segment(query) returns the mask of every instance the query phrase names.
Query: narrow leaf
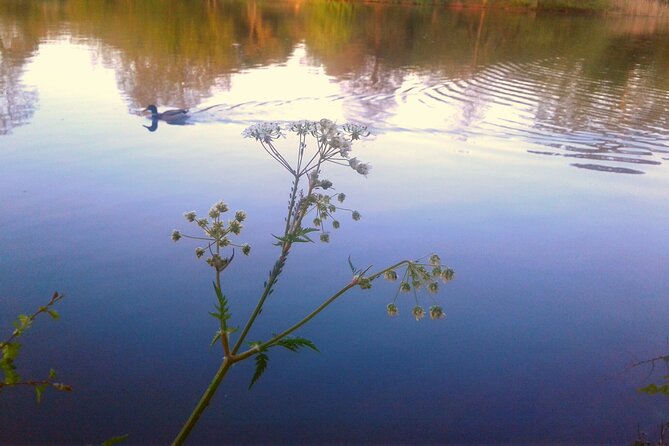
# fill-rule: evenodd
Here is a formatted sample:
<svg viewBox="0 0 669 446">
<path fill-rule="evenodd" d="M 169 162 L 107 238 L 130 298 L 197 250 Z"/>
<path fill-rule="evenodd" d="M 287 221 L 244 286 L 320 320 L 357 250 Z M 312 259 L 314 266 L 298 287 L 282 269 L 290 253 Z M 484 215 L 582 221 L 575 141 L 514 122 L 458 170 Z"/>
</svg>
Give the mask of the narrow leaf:
<svg viewBox="0 0 669 446">
<path fill-rule="evenodd" d="M 348 257 L 348 263 L 352 272 L 355 274 L 356 269 L 352 263 L 350 254 Z"/>
<path fill-rule="evenodd" d="M 210 347 L 214 345 L 221 337 L 221 333 L 222 334 L 220 330 L 218 330 L 212 340 L 210 344 Z"/>
</svg>

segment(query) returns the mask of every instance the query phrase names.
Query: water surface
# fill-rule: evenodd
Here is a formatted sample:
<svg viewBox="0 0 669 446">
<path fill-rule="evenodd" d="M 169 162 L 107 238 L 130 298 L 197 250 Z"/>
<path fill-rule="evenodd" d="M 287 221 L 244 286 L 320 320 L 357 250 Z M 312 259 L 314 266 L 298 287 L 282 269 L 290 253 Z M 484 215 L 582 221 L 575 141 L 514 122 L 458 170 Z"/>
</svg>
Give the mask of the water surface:
<svg viewBox="0 0 669 446">
<path fill-rule="evenodd" d="M 267 373 L 252 391 L 245 390 L 253 370 L 245 364 L 234 370 L 193 435 L 196 444 L 630 443 L 639 424 L 649 431 L 669 417 L 665 401 L 636 393 L 647 381 L 646 370 L 624 370 L 629 363 L 666 351 L 669 270 L 669 170 L 669 26 L 650 18 L 596 18 L 323 2 L 250 2 L 6 1 L 0 3 L 1 74 L 0 131 L 0 324 L 8 328 L 15 315 L 44 303 L 55 289 L 65 293 L 61 322 L 40 321 L 26 336 L 21 368 L 24 376 L 44 376 L 52 366 L 77 390 L 71 394 L 49 393 L 38 407 L 29 392 L 4 392 L 0 401 L 0 443 L 86 444 L 127 432 L 135 443 L 167 443 L 175 434 L 216 368 L 222 353 L 207 346 L 217 326 L 207 314 L 213 306 L 209 269 L 192 255 L 192 246 L 168 240 L 172 228 L 187 228 L 181 212 L 193 209 L 203 212 L 220 197 L 250 215 L 241 240 L 253 244 L 253 256 L 234 262 L 225 285 L 236 316 L 248 315 L 277 253 L 269 233 L 280 232 L 290 179 L 251 141 L 241 138 L 242 129 L 259 120 L 328 119 L 369 123 L 375 138 L 355 146 L 355 155 L 374 164 L 368 179 L 341 168 L 328 175 L 364 218 L 357 223 L 344 219 L 329 243 L 298 247 L 252 339 L 263 338 L 304 314 L 350 279 L 347 258 L 375 266 L 437 250 L 458 276 L 437 298 L 448 314 L 446 320 L 416 322 L 410 317 L 411 299 L 400 300 L 400 318 L 388 320 L 384 307 L 395 295 L 390 284 L 352 293 L 304 330 L 323 353 L 273 354 Z M 192 109 L 188 125 L 159 125 L 152 133 L 141 110 L 149 104 Z"/>
</svg>

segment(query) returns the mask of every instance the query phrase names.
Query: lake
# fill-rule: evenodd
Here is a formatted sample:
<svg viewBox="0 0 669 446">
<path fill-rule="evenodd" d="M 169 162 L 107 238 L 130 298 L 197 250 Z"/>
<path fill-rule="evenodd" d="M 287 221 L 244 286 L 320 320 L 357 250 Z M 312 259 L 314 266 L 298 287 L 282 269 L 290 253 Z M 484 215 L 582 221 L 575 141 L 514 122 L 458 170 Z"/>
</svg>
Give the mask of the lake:
<svg viewBox="0 0 669 446">
<path fill-rule="evenodd" d="M 47 392 L 38 406 L 31 389 L 10 389 L 0 393 L 0 444 L 97 444 L 114 435 L 130 434 L 128 444 L 165 444 L 175 436 L 219 365 L 223 352 L 209 344 L 216 329 L 211 269 L 192 253 L 197 244 L 170 241 L 172 229 L 192 230 L 182 213 L 193 209 L 203 214 L 220 198 L 249 215 L 239 240 L 253 245 L 250 257 L 239 256 L 225 273 L 223 286 L 237 325 L 250 314 L 279 251 L 271 234 L 282 233 L 291 177 L 242 131 L 261 120 L 327 119 L 367 124 L 374 136 L 354 144 L 352 154 L 374 166 L 366 178 L 344 167 L 326 173 L 363 219 L 344 218 L 329 242 L 295 246 L 276 289 L 249 339 L 265 339 L 301 318 L 352 278 L 348 262 L 375 268 L 437 252 L 457 276 L 434 297 L 447 315 L 442 321 L 412 319 L 413 295 L 398 296 L 399 317 L 388 318 L 385 307 L 396 296 L 393 284 L 376 282 L 372 290 L 353 290 L 298 333 L 314 341 L 321 353 L 273 351 L 266 374 L 248 391 L 254 365 L 242 363 L 231 371 L 191 438 L 193 444 L 630 444 L 640 428 L 657 440 L 660 423 L 669 420 L 667 398 L 642 394 L 636 390 L 668 373 L 664 367 L 630 367 L 631 363 L 667 353 L 669 310 L 669 23 L 647 17 L 596 17 L 329 1 L 166 1 L 4 0 L 0 5 L 0 328 L 4 340 L 17 314 L 32 312 L 57 290 L 65 294 L 57 323 L 42 317 L 24 337 L 18 369 L 24 378 L 41 379 L 53 367 L 73 393 Z M 186 125 L 153 124 L 142 111 L 148 104 L 191 109 Z M 420 294 L 426 309 L 432 297 Z"/>
</svg>

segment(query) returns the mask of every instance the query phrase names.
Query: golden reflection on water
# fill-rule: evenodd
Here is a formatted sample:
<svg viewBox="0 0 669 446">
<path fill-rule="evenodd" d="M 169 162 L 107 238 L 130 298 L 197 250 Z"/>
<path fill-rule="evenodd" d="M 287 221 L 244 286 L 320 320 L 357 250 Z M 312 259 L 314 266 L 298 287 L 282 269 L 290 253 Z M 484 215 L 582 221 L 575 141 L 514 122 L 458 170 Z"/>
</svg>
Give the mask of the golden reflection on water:
<svg viewBox="0 0 669 446">
<path fill-rule="evenodd" d="M 439 8 L 312 1 L 308 2 L 210 1 L 195 3 L 153 0 L 112 2 L 73 0 L 59 2 L 6 0 L 0 4 L 0 38 L 2 42 L 0 85 L 5 93 L 0 110 L 0 135 L 29 121 L 38 101 L 37 93 L 22 81 L 22 72 L 43 43 L 66 39 L 89 46 L 95 60 L 114 71 L 117 86 L 132 113 L 138 113 L 148 104 L 192 108 L 220 97 L 219 93 L 243 88 L 247 95 L 237 96 L 258 102 L 300 98 L 299 91 L 287 91 L 296 86 L 318 101 L 310 107 L 322 110 L 327 102 L 343 101 L 346 118 L 369 122 L 381 127 L 475 135 L 491 133 L 519 137 L 542 147 L 532 152 L 594 158 L 632 148 L 636 155 L 651 152 L 663 157 L 666 147 L 655 143 L 667 135 L 667 109 L 669 105 L 669 25 L 658 19 L 620 18 L 610 19 L 443 9 Z M 31 75 L 34 84 L 56 80 L 49 69 Z M 255 68 L 273 66 L 272 71 L 247 77 Z M 63 55 L 54 65 L 70 66 L 71 62 Z M 94 79 L 77 79 L 82 87 Z"/>
</svg>

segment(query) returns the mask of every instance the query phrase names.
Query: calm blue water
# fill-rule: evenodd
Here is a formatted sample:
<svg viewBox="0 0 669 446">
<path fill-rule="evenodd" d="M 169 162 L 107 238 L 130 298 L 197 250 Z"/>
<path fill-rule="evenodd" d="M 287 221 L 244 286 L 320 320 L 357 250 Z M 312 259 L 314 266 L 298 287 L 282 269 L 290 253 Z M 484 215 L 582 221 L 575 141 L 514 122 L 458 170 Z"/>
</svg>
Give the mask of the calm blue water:
<svg viewBox="0 0 669 446">
<path fill-rule="evenodd" d="M 248 316 L 278 252 L 269 233 L 280 233 L 291 180 L 253 141 L 240 137 L 244 127 L 262 119 L 332 118 L 370 123 L 375 137 L 354 147 L 354 154 L 374 166 L 367 179 L 347 169 L 332 169 L 328 176 L 364 217 L 357 223 L 345 218 L 329 244 L 297 245 L 273 296 L 249 339 L 262 339 L 288 326 L 350 280 L 348 255 L 358 264 L 379 266 L 436 251 L 457 275 L 436 298 L 448 315 L 444 321 L 413 321 L 410 297 L 399 300 L 400 316 L 390 320 L 384 310 L 395 294 L 390 283 L 351 292 L 299 333 L 316 342 L 322 353 L 272 352 L 268 371 L 251 391 L 246 389 L 254 369 L 248 364 L 235 366 L 193 435 L 193 444 L 265 444 L 630 443 L 639 425 L 655 436 L 659 423 L 669 418 L 666 399 L 639 394 L 636 390 L 666 371 L 626 368 L 630 363 L 667 352 L 669 306 L 669 169 L 669 90 L 667 28 L 656 22 L 640 28 L 602 19 L 468 13 L 380 6 L 307 5 L 219 4 L 239 22 L 228 28 L 225 14 L 207 13 L 219 39 L 189 47 L 190 29 L 164 5 L 148 28 L 181 27 L 186 38 L 176 47 L 149 33 L 133 34 L 133 15 L 108 5 L 71 1 L 58 5 L 36 2 L 20 12 L 7 7 L 0 14 L 4 100 L 0 157 L 0 324 L 8 335 L 13 318 L 46 302 L 55 289 L 65 294 L 60 321 L 41 320 L 25 335 L 19 369 L 24 377 L 43 377 L 52 366 L 75 391 L 69 395 L 49 391 L 39 407 L 28 389 L 0 393 L 0 444 L 95 444 L 115 435 L 130 433 L 130 443 L 161 444 L 172 440 L 219 364 L 222 352 L 208 346 L 215 329 L 210 269 L 192 255 L 196 244 L 170 241 L 173 228 L 188 229 L 181 213 L 193 209 L 203 213 L 219 198 L 250 215 L 240 239 L 254 246 L 251 257 L 237 259 L 226 273 L 224 286 L 236 318 Z M 150 133 L 139 110 L 149 103 L 193 108 L 190 125 L 164 125 Z M 410 37 L 387 31 L 416 26 Z M 100 17 L 110 17 L 108 28 L 94 31 Z M 191 21 L 204 29 L 200 16 Z"/>
</svg>

